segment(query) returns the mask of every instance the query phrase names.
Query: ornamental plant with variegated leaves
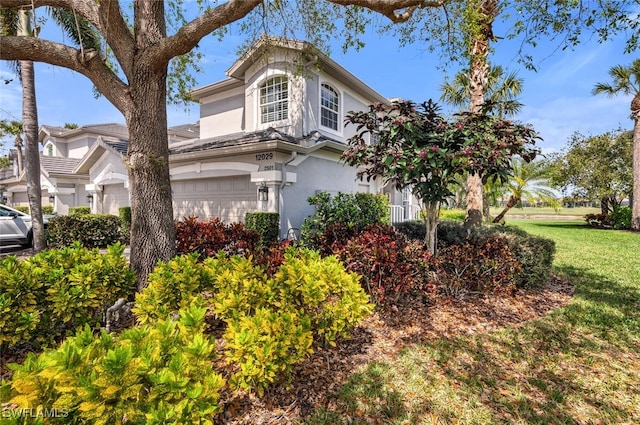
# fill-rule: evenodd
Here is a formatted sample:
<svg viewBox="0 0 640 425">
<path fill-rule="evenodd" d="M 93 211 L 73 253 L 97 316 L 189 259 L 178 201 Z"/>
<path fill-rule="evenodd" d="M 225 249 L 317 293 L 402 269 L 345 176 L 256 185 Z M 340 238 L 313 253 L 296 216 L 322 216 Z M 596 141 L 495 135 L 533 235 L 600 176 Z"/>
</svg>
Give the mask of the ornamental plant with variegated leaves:
<svg viewBox="0 0 640 425">
<path fill-rule="evenodd" d="M 461 113 L 451 123 L 443 117 L 437 104 L 430 100 L 419 105 L 409 101 L 397 101 L 387 105 L 378 103 L 370 106 L 367 111 L 351 112 L 346 117 L 347 124 L 356 125 L 356 134 L 348 140 L 348 149 L 344 151 L 342 159 L 349 165 L 360 167 L 359 176 L 368 179 L 383 178 L 386 183 L 392 183 L 398 190 L 408 187 L 425 205 L 425 241 L 430 251 L 435 252 L 439 205 L 453 195 L 451 188 L 458 183 L 455 177 L 466 172 L 478 173 L 485 182 L 490 179 L 505 180 L 511 172 L 511 158 L 517 154 L 527 161 L 532 160 L 539 151 L 532 147 L 538 137 L 533 128 L 490 115 L 485 110 L 481 114 Z"/>
</svg>

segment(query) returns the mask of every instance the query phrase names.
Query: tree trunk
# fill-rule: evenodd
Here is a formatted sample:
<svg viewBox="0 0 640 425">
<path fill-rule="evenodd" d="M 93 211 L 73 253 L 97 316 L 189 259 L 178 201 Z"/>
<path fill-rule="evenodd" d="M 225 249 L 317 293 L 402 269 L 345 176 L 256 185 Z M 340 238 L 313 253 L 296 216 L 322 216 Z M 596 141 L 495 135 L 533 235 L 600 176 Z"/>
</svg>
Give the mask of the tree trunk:
<svg viewBox="0 0 640 425">
<path fill-rule="evenodd" d="M 633 142 L 633 176 L 632 211 L 632 216 L 631 227 L 633 230 L 640 231 L 640 93 L 636 93 L 631 105 L 632 117 L 634 119 Z"/>
<path fill-rule="evenodd" d="M 132 226 L 130 236 L 131 255 L 130 264 L 137 275 L 139 291 L 144 288 L 149 274 L 159 261 L 167 261 L 174 257 L 176 252 L 171 189 L 168 163 L 169 157 L 167 134 L 166 92 L 167 66 L 153 68 L 143 61 L 138 61 L 133 71 L 130 94 L 134 107 L 125 114 L 129 132 L 129 144 L 127 161 L 131 198 Z M 136 13 L 145 17 L 140 19 L 141 25 L 155 28 L 146 32 L 150 39 L 136 40 L 143 46 L 164 35 L 164 10 L 162 2 L 136 2 Z"/>
<path fill-rule="evenodd" d="M 511 195 L 503 211 L 494 218 L 493 223 L 500 223 L 503 219 L 507 212 L 512 208 L 517 205 L 517 204 L 520 200 L 520 197 L 515 196 Z"/>
<path fill-rule="evenodd" d="M 485 196 L 483 190 L 483 216 L 486 223 L 492 222 L 491 221 L 491 217 L 490 212 L 491 202 L 489 198 L 489 196 Z"/>
<path fill-rule="evenodd" d="M 600 199 L 600 203 L 601 213 L 606 215 L 612 211 L 612 206 L 610 197 L 606 196 L 604 196 Z"/>
<path fill-rule="evenodd" d="M 426 213 L 424 217 L 425 225 L 425 243 L 429 251 L 435 256 L 437 249 L 437 229 L 439 210 L 439 203 L 435 202 L 424 202 L 426 209 Z"/>
<path fill-rule="evenodd" d="M 23 163 L 23 153 L 22 149 L 23 145 L 23 141 L 20 135 L 16 135 L 15 142 L 16 152 L 17 156 L 18 170 L 18 174 L 19 176 L 22 171 L 24 166 Z"/>
<path fill-rule="evenodd" d="M 26 178 L 27 194 L 32 224 L 33 246 L 34 252 L 41 252 L 46 246 L 42 213 L 42 200 L 40 176 L 40 158 L 38 138 L 38 124 L 35 89 L 34 66 L 32 61 L 20 61 L 23 96 L 23 110 L 22 114 L 23 128 L 25 136 Z"/>
<path fill-rule="evenodd" d="M 38 136 L 38 124 L 34 66 L 32 61 L 20 61 L 20 71 L 23 94 L 22 123 L 25 136 L 26 178 L 27 194 L 32 222 L 32 230 L 33 252 L 41 252 L 46 246 L 42 210 L 42 199 L 40 177 L 40 160 Z M 29 11 L 20 9 L 19 16 L 20 21 L 19 30 L 22 36 L 31 36 Z"/>
<path fill-rule="evenodd" d="M 471 11 L 467 23 L 470 29 L 467 42 L 469 51 L 470 65 L 469 85 L 470 95 L 470 112 L 478 114 L 482 112 L 488 80 L 489 67 L 487 59 L 489 52 L 489 43 L 493 37 L 492 26 L 494 20 L 498 13 L 497 0 L 468 0 L 468 7 Z M 469 173 L 467 180 L 467 212 L 464 225 L 469 227 L 482 225 L 483 197 L 483 188 L 481 176 L 476 173 Z"/>
</svg>

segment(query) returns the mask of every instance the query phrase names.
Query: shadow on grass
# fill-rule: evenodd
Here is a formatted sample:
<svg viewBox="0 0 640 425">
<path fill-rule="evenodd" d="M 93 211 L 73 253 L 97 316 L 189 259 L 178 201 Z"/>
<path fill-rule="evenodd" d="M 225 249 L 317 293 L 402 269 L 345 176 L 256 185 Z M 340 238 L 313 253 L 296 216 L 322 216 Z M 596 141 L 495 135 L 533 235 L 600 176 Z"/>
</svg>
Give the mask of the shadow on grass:
<svg viewBox="0 0 640 425">
<path fill-rule="evenodd" d="M 624 286 L 605 276 L 573 267 L 561 267 L 556 271 L 576 284 L 577 290 L 573 301 L 567 306 L 543 318 L 526 323 L 521 327 L 467 337 L 457 337 L 409 347 L 394 362 L 370 364 L 355 374 L 336 396 L 338 409 L 332 412 L 318 411 L 307 423 L 312 424 L 347 423 L 351 424 L 378 423 L 517 423 L 540 424 L 609 423 L 632 423 L 640 421 L 640 288 Z"/>
</svg>

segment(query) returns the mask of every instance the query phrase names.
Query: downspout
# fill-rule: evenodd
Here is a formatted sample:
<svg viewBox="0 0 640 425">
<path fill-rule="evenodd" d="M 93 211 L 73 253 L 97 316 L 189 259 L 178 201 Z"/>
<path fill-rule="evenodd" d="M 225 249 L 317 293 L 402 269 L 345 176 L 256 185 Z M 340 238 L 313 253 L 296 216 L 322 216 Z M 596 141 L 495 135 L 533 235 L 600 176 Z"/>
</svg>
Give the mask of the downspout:
<svg viewBox="0 0 640 425">
<path fill-rule="evenodd" d="M 283 190 L 286 185 L 287 181 L 287 175 L 286 166 L 290 163 L 297 158 L 297 152 L 295 151 L 291 153 L 291 157 L 282 164 L 282 180 L 279 191 L 279 203 L 280 201 L 279 210 L 280 217 L 281 237 L 283 231 L 288 231 L 288 229 L 284 229 L 285 218 L 284 213 L 284 205 L 285 205 L 284 201 Z"/>
</svg>

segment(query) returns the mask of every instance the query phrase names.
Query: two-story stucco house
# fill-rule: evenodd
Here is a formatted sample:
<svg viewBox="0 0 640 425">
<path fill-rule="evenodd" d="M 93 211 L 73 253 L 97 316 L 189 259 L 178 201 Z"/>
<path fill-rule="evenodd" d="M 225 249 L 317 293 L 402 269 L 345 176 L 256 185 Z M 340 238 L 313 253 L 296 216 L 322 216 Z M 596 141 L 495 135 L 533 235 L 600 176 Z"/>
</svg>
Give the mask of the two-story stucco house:
<svg viewBox="0 0 640 425">
<path fill-rule="evenodd" d="M 396 219 L 413 215 L 412 197 L 383 187 L 380 180 L 368 182 L 357 178 L 356 169 L 339 161 L 355 128 L 344 126 L 344 118 L 349 111 L 365 110 L 371 103 L 389 101 L 320 51 L 306 42 L 277 38 L 261 38 L 228 69 L 226 79 L 194 90 L 191 94 L 200 104 L 200 120 L 198 125 L 174 128 L 169 131 L 170 164 L 175 218 L 197 214 L 202 219 L 219 217 L 226 222 L 242 221 L 249 210 L 279 212 L 281 219 L 281 233 L 284 238 L 290 228 L 299 228 L 305 218 L 314 211 L 306 199 L 320 191 L 351 193 L 359 192 L 388 193 L 392 204 L 405 205 Z M 125 162 L 127 145 L 126 127 L 103 129 L 106 134 L 90 139 L 67 138 L 64 144 L 43 137 L 44 158 L 51 152 L 53 156 L 75 161 L 71 173 L 83 181 L 76 182 L 75 203 L 88 195 L 94 212 L 116 213 L 119 206 L 128 205 L 129 195 Z M 56 202 L 66 200 L 64 191 L 53 184 L 51 193 L 56 193 Z"/>
</svg>

